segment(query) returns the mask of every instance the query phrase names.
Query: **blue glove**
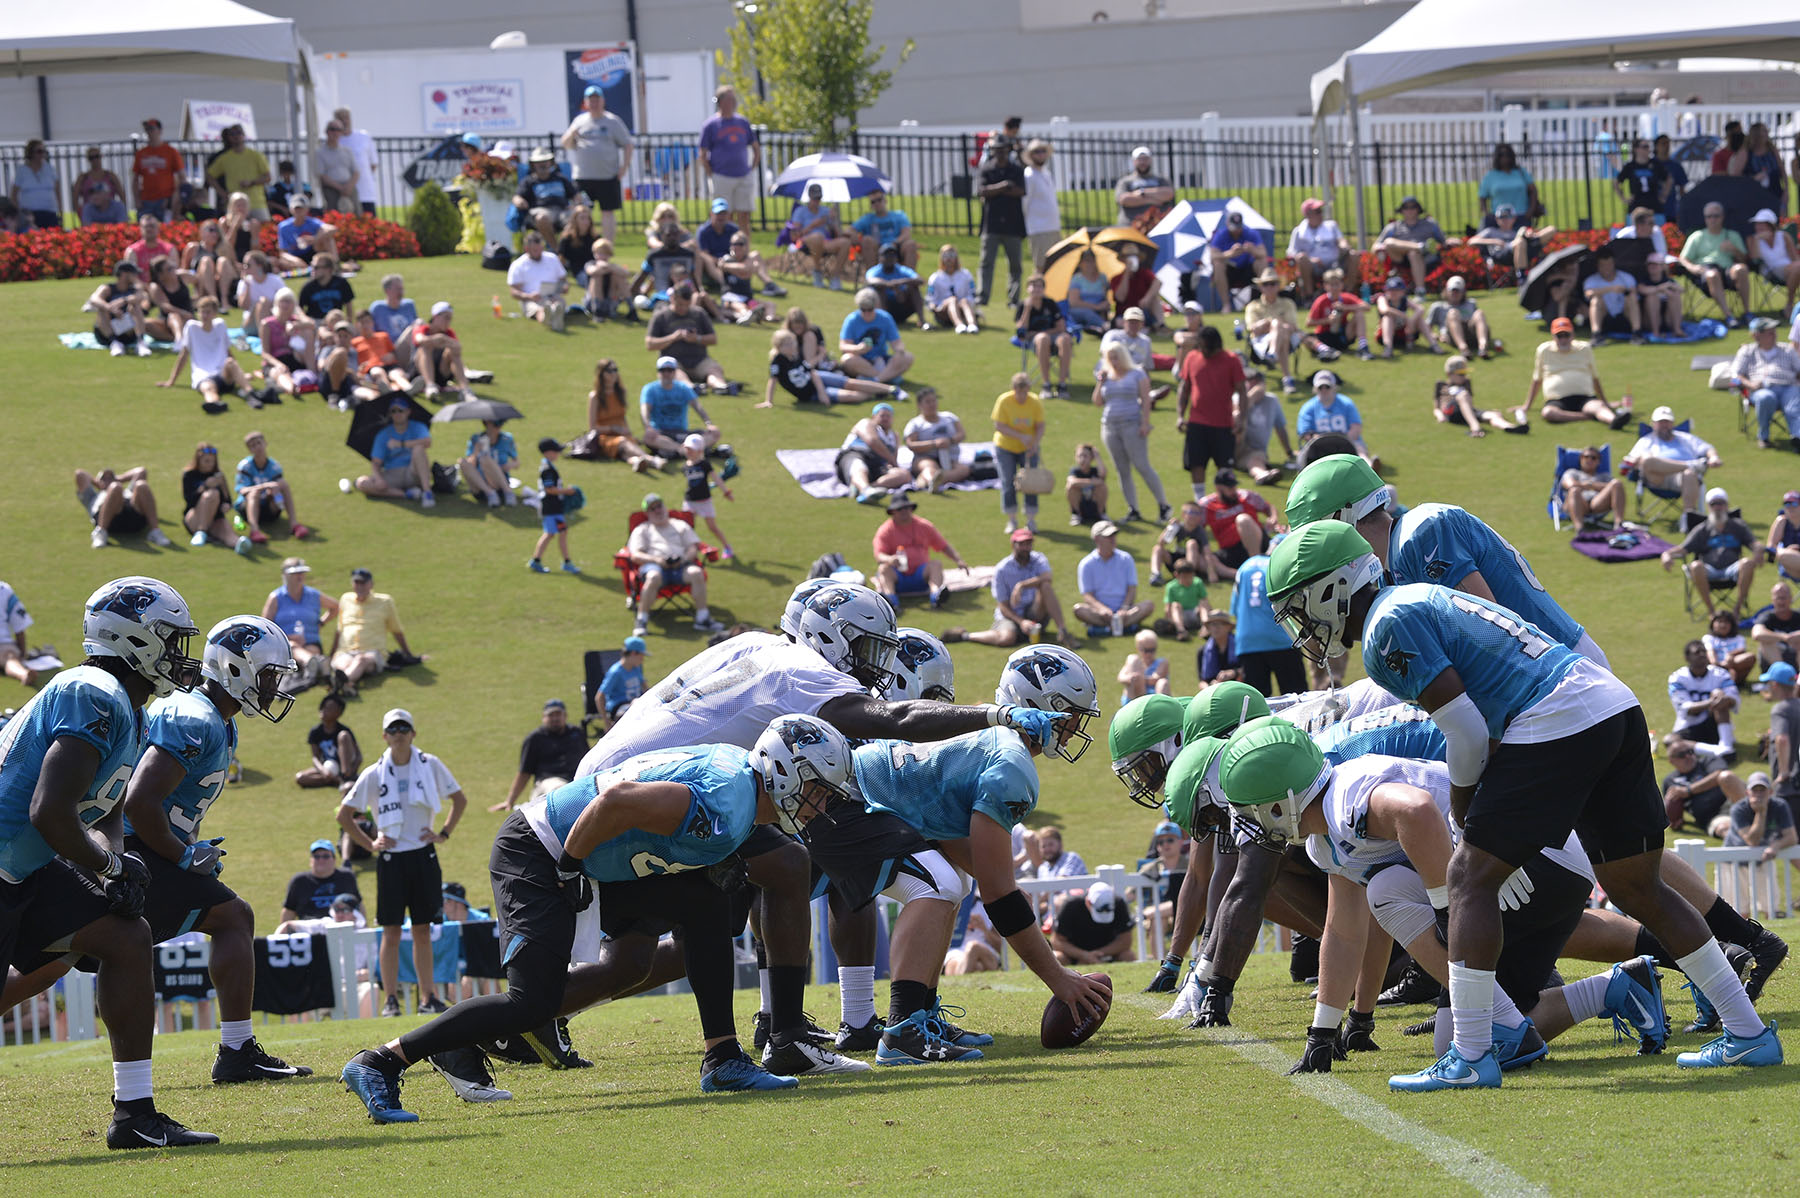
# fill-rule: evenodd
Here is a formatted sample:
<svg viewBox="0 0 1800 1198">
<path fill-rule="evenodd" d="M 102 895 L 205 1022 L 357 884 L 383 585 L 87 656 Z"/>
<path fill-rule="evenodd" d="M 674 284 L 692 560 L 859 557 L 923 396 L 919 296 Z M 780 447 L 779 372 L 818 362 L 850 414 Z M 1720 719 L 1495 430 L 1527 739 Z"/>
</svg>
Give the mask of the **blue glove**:
<svg viewBox="0 0 1800 1198">
<path fill-rule="evenodd" d="M 1006 724 L 1033 742 L 1042 749 L 1047 749 L 1055 742 L 1060 724 L 1070 717 L 1062 713 L 1054 713 L 1019 705 L 1008 705 L 1003 708 L 1003 717 Z"/>
<path fill-rule="evenodd" d="M 177 865 L 184 870 L 207 876 L 217 877 L 222 869 L 222 857 L 226 855 L 226 851 L 218 847 L 224 837 L 218 837 L 187 845 Z"/>
</svg>

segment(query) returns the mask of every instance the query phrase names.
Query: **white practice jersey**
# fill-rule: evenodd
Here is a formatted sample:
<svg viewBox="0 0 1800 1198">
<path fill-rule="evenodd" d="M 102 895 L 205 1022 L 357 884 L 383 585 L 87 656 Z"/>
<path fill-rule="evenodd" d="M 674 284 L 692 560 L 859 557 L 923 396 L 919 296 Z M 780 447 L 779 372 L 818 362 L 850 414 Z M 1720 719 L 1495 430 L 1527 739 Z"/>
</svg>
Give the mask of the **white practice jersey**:
<svg viewBox="0 0 1800 1198">
<path fill-rule="evenodd" d="M 1282 696 L 1270 702 L 1272 713 L 1314 735 L 1340 721 L 1353 718 L 1404 702 L 1371 680 L 1364 678 L 1332 691 L 1308 691 L 1292 697 Z"/>
<path fill-rule="evenodd" d="M 816 652 L 774 633 L 745 633 L 703 651 L 645 692 L 582 759 L 577 776 L 588 776 L 644 753 L 686 746 L 725 744 L 751 749 L 772 720 L 783 714 L 814 714 L 832 698 L 867 692 L 854 678 L 833 668 Z"/>
</svg>

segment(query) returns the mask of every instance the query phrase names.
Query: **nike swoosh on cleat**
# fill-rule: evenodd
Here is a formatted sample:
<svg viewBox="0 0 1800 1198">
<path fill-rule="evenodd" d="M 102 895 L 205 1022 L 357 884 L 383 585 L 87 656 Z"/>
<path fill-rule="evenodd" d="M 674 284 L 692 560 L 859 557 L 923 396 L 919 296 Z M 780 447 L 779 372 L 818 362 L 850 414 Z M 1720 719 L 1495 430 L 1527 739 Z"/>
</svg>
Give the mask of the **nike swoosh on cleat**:
<svg viewBox="0 0 1800 1198">
<path fill-rule="evenodd" d="M 298 1072 L 297 1067 L 290 1066 L 277 1068 L 268 1066 L 259 1065 L 255 1067 L 264 1073 L 276 1076 L 296 1076 Z"/>
<path fill-rule="evenodd" d="M 134 1134 L 147 1144 L 152 1146 L 167 1147 L 167 1136 L 156 1138 L 151 1137 L 140 1131 L 134 1130 Z"/>
<path fill-rule="evenodd" d="M 1723 1064 L 1733 1064 L 1737 1063 L 1755 1051 L 1758 1046 L 1753 1046 L 1735 1054 L 1729 1053 L 1722 1053 Z"/>
<path fill-rule="evenodd" d="M 1642 1024 L 1648 1024 L 1652 1022 L 1650 1015 L 1647 1010 L 1643 1007 L 1642 1003 L 1633 996 L 1628 996 L 1627 1000 L 1637 1011 L 1637 1021 Z"/>
</svg>

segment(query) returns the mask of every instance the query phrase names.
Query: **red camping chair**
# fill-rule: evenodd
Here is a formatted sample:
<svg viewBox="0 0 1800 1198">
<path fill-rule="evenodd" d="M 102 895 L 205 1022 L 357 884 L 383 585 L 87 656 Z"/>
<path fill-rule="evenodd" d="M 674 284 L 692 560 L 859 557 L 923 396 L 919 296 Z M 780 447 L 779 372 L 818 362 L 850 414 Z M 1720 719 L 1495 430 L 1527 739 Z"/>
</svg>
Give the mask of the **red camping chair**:
<svg viewBox="0 0 1800 1198">
<path fill-rule="evenodd" d="M 632 560 L 628 548 L 621 548 L 615 555 L 614 564 L 621 574 L 625 591 L 625 606 L 629 609 L 636 609 L 640 583 L 639 577 L 640 569 Z M 652 605 L 652 609 L 672 603 L 679 610 L 692 611 L 691 586 L 685 582 L 665 580 Z M 702 542 L 699 548 L 699 560 L 704 574 L 706 563 L 719 561 L 719 550 Z M 693 527 L 696 520 L 692 512 L 681 509 L 670 509 L 669 514 L 672 519 L 682 521 Z M 627 538 L 647 517 L 642 510 L 630 512 L 628 519 Z"/>
</svg>

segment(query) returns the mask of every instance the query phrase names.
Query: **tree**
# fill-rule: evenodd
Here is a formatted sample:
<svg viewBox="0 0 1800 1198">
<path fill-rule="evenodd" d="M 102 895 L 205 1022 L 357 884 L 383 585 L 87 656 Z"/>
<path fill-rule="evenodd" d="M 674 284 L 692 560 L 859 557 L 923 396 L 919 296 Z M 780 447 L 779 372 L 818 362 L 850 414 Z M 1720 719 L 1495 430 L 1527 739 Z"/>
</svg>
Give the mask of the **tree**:
<svg viewBox="0 0 1800 1198">
<path fill-rule="evenodd" d="M 857 126 L 857 113 L 874 104 L 891 83 L 893 71 L 876 67 L 888 52 L 885 45 L 870 48 L 868 30 L 874 7 L 873 0 L 763 0 L 738 5 L 738 21 L 728 30 L 729 48 L 714 53 L 724 79 L 736 89 L 743 114 L 752 121 L 772 128 L 809 134 L 820 146 L 836 146 Z M 899 51 L 895 66 L 903 65 L 915 47 L 910 37 Z"/>
</svg>

